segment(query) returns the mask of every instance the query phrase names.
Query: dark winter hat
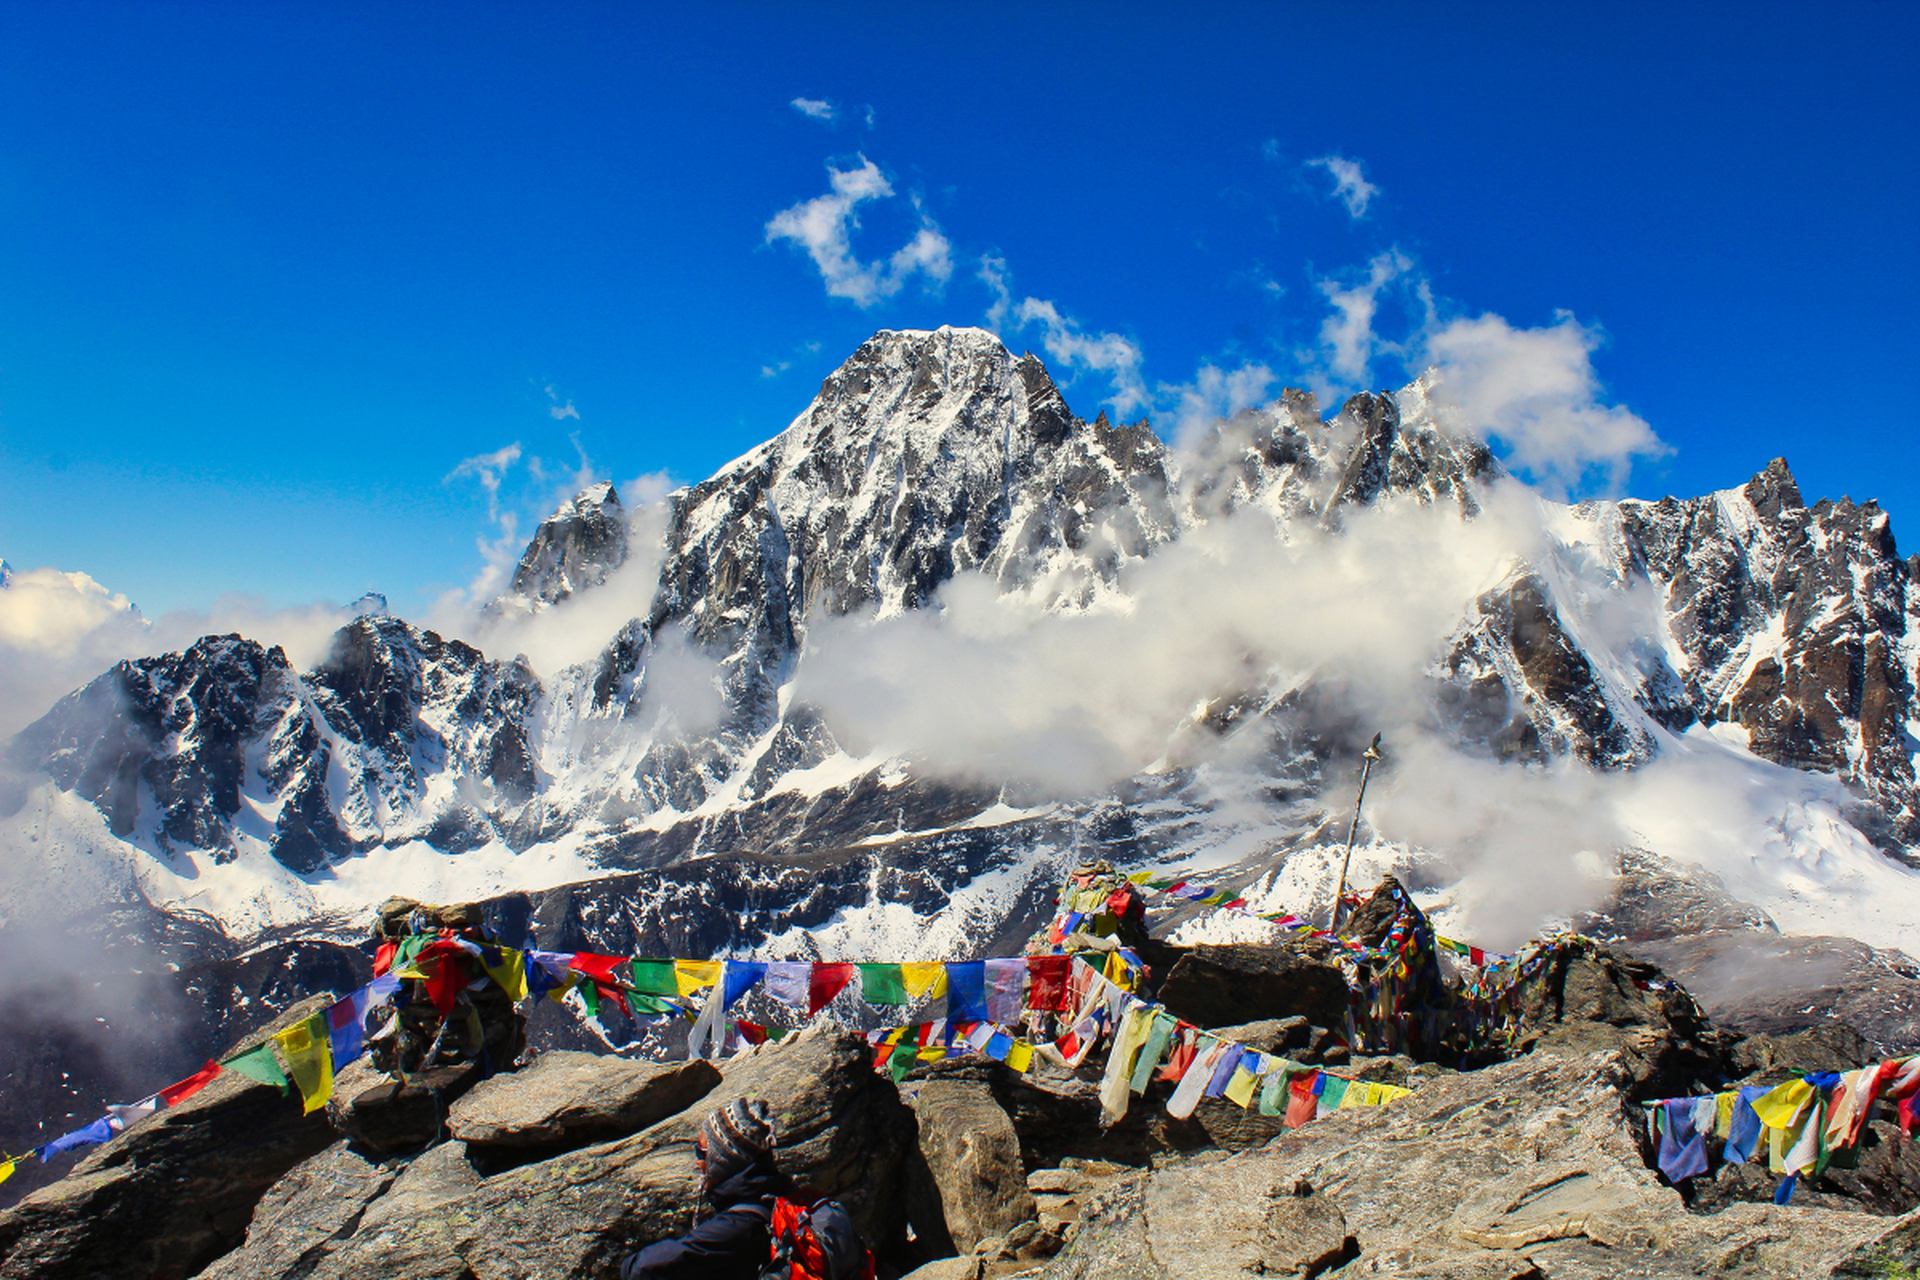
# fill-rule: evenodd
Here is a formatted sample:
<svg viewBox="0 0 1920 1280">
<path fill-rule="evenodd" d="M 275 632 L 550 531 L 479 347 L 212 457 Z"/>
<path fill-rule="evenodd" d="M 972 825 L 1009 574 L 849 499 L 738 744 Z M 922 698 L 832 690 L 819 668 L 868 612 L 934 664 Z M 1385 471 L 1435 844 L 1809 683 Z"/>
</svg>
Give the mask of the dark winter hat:
<svg viewBox="0 0 1920 1280">
<path fill-rule="evenodd" d="M 713 1185 L 759 1161 L 770 1158 L 775 1143 L 770 1108 L 763 1099 L 740 1097 L 709 1114 L 702 1127 L 701 1138 L 706 1151 L 705 1173 L 708 1184 Z"/>
</svg>

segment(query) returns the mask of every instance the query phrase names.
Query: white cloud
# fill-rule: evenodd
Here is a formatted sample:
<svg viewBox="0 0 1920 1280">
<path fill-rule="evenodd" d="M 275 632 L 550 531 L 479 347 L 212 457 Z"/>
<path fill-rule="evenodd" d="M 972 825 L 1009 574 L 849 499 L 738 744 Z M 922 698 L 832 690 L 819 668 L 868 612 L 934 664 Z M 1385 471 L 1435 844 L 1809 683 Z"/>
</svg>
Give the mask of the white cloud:
<svg viewBox="0 0 1920 1280">
<path fill-rule="evenodd" d="M 1002 331 L 1012 310 L 1011 282 L 1005 258 L 995 255 L 982 256 L 976 275 L 987 287 L 995 299 L 986 313 L 987 327 L 998 334 Z"/>
<path fill-rule="evenodd" d="M 898 293 L 912 276 L 919 274 L 927 287 L 936 289 L 946 284 L 952 270 L 950 244 L 922 210 L 921 226 L 913 238 L 886 259 L 864 262 L 854 254 L 850 236 L 859 226 L 858 209 L 865 202 L 893 197 L 893 187 L 873 162 L 861 155 L 859 168 L 841 170 L 829 165 L 831 192 L 782 210 L 764 228 L 767 243 L 785 240 L 807 251 L 821 275 L 830 296 L 845 297 L 864 309 Z"/>
<path fill-rule="evenodd" d="M 1353 219 L 1363 219 L 1370 201 L 1381 190 L 1366 179 L 1359 161 L 1335 155 L 1329 155 L 1306 161 L 1308 165 L 1324 168 L 1334 181 L 1333 197 L 1342 201 Z"/>
<path fill-rule="evenodd" d="M 1348 387 L 1361 388 L 1371 381 L 1371 362 L 1380 351 L 1396 349 L 1377 334 L 1374 326 L 1381 291 L 1411 270 L 1412 262 L 1396 248 L 1376 256 L 1370 261 L 1365 278 L 1346 286 L 1331 278 L 1319 280 L 1318 287 L 1334 308 L 1321 325 L 1321 356 L 1329 373 Z"/>
<path fill-rule="evenodd" d="M 1035 323 L 1042 325 L 1042 347 L 1059 369 L 1096 371 L 1109 377 L 1113 393 L 1105 400 L 1122 419 L 1148 404 L 1149 397 L 1141 372 L 1142 352 L 1135 342 L 1117 333 L 1086 334 L 1073 319 L 1063 316 L 1052 302 L 1029 297 L 1020 303 L 1014 314 L 1020 327 Z"/>
<path fill-rule="evenodd" d="M 797 97 L 789 103 L 796 111 L 810 118 L 823 121 L 832 121 L 837 114 L 834 107 L 829 101 Z"/>
<path fill-rule="evenodd" d="M 1160 395 L 1174 397 L 1175 428 L 1172 441 L 1179 447 L 1190 447 L 1199 435 L 1219 420 L 1267 401 L 1276 376 L 1265 364 L 1245 364 L 1234 370 L 1223 370 L 1209 363 L 1203 363 L 1192 382 L 1178 385 L 1160 384 Z"/>
<path fill-rule="evenodd" d="M 544 389 L 549 401 L 549 415 L 556 420 L 574 419 L 578 420 L 580 416 L 570 397 L 562 404 L 554 386 L 549 384 Z"/>
<path fill-rule="evenodd" d="M 761 379 L 771 379 L 777 377 L 791 367 L 791 361 L 779 361 L 762 366 L 760 373 Z"/>
<path fill-rule="evenodd" d="M 204 635 L 237 633 L 267 645 L 281 645 L 297 670 L 318 662 L 326 654 L 332 634 L 351 617 L 345 609 L 324 602 L 279 609 L 255 598 L 232 594 L 219 598 L 210 609 L 172 611 L 153 621 L 143 616 L 123 594 L 112 592 L 85 573 L 41 568 L 13 575 L 0 596 L 0 739 L 10 736 L 46 712 L 60 697 L 97 677 L 119 661 L 184 649 Z"/>
<path fill-rule="evenodd" d="M 460 461 L 443 479 L 441 483 L 446 484 L 461 478 L 473 478 L 481 485 L 488 497 L 490 518 L 496 517 L 498 512 L 498 498 L 502 483 L 507 473 L 522 455 L 522 447 L 518 441 L 491 453 L 476 455 Z"/>
<path fill-rule="evenodd" d="M 1432 393 L 1444 421 L 1459 429 L 1470 429 L 1505 446 L 1507 463 L 1552 493 L 1578 493 L 1595 477 L 1611 489 L 1619 489 L 1635 459 L 1659 457 L 1672 452 L 1647 422 L 1624 407 L 1600 403 L 1601 385 L 1590 358 L 1604 336 L 1562 311 L 1551 326 L 1518 329 L 1497 314 L 1458 318 L 1427 333 L 1421 359 L 1433 369 Z"/>
</svg>

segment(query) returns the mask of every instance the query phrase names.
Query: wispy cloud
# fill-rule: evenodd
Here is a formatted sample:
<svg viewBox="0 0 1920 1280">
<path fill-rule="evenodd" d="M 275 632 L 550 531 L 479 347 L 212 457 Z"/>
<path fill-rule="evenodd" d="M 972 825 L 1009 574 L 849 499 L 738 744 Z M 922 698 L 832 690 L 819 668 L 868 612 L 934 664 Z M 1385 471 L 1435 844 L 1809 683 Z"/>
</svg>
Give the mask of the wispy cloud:
<svg viewBox="0 0 1920 1280">
<path fill-rule="evenodd" d="M 789 104 L 799 113 L 810 118 L 823 121 L 832 121 L 837 113 L 832 103 L 821 99 L 811 99 L 804 97 L 797 97 Z"/>
<path fill-rule="evenodd" d="M 1006 260 L 1002 257 L 990 254 L 982 257 L 975 277 L 985 284 L 994 299 L 986 313 L 987 327 L 997 333 L 1002 332 L 1012 311 L 1011 280 Z"/>
<path fill-rule="evenodd" d="M 1379 351 L 1396 349 L 1376 332 L 1375 322 L 1382 290 L 1411 271 L 1412 261 L 1396 248 L 1375 256 L 1369 263 L 1364 276 L 1346 283 L 1332 277 L 1318 281 L 1319 290 L 1333 307 L 1320 327 L 1321 358 L 1328 373 L 1350 388 L 1364 388 L 1371 380 L 1371 363 Z"/>
<path fill-rule="evenodd" d="M 556 420 L 574 419 L 578 420 L 580 416 L 570 396 L 563 404 L 553 384 L 547 384 L 543 389 L 549 401 L 549 415 Z"/>
<path fill-rule="evenodd" d="M 1175 425 L 1173 442 L 1180 447 L 1190 447 L 1199 435 L 1221 419 L 1228 418 L 1244 409 L 1268 402 L 1277 375 L 1263 363 L 1249 363 L 1230 370 L 1223 370 L 1210 363 L 1203 363 L 1190 383 L 1176 385 L 1160 384 L 1158 390 L 1163 400 L 1171 399 Z"/>
<path fill-rule="evenodd" d="M 1363 218 L 1373 197 L 1379 194 L 1380 188 L 1366 179 L 1360 161 L 1335 155 L 1328 155 L 1308 160 L 1307 165 L 1324 169 L 1334 180 L 1333 197 L 1344 203 L 1351 217 L 1357 220 Z"/>
<path fill-rule="evenodd" d="M 771 364 L 763 365 L 760 372 L 761 379 L 771 379 L 777 377 L 791 367 L 791 361 L 778 361 Z"/>
<path fill-rule="evenodd" d="M 1136 341 L 1114 332 L 1088 334 L 1071 318 L 1063 315 L 1053 302 L 1029 297 L 1022 300 L 1014 313 L 1019 325 L 1040 324 L 1043 350 L 1058 366 L 1073 371 L 1086 370 L 1101 373 L 1110 378 L 1112 394 L 1105 400 L 1122 419 L 1147 405 L 1149 397 L 1141 372 L 1142 352 Z"/>
<path fill-rule="evenodd" d="M 766 242 L 787 241 L 807 252 L 818 269 L 830 296 L 845 297 L 864 309 L 898 293 L 911 278 L 918 274 L 928 288 L 939 289 L 952 274 L 951 244 L 922 209 L 920 228 L 911 240 L 885 259 L 862 261 L 852 250 L 851 235 L 859 226 L 858 208 L 865 202 L 893 197 L 893 187 L 875 163 L 861 155 L 859 168 L 841 170 L 829 165 L 831 192 L 782 210 L 765 227 Z"/>
<path fill-rule="evenodd" d="M 505 476 L 522 455 L 522 446 L 518 441 L 489 453 L 477 455 L 462 460 L 443 478 L 442 483 L 447 485 L 457 479 L 472 478 L 479 483 L 488 497 L 490 519 L 498 518 L 500 489 Z"/>
</svg>

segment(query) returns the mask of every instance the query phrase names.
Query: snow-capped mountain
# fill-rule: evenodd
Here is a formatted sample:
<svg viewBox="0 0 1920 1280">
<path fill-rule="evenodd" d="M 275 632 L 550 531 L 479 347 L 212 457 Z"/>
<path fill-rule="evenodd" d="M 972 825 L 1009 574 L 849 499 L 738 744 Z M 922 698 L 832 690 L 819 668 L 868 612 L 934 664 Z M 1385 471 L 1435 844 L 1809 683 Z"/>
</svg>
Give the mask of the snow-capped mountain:
<svg viewBox="0 0 1920 1280">
<path fill-rule="evenodd" d="M 207 637 L 182 653 L 124 663 L 71 695 L 9 745 L 12 875 L 59 887 L 66 907 L 127 894 L 211 917 L 235 935 L 347 927 L 388 891 L 451 899 L 547 891 L 548 932 L 593 933 L 608 949 L 948 954 L 977 951 L 979 939 L 1016 933 L 1044 907 L 1063 863 L 1087 855 L 1267 872 L 1272 893 L 1302 891 L 1287 859 L 1345 834 L 1350 762 L 1375 727 L 1349 681 L 1256 651 L 1164 732 L 1165 752 L 1111 783 L 1068 798 L 1012 778 L 935 767 L 899 744 L 871 746 L 804 695 L 810 636 L 835 619 L 886 621 L 927 613 L 958 578 L 1037 617 L 1127 617 L 1150 567 L 1227 529 L 1261 528 L 1276 548 L 1340 544 L 1359 523 L 1442 517 L 1453 527 L 1491 527 L 1515 487 L 1480 440 L 1443 428 L 1430 383 L 1355 397 L 1328 419 L 1304 392 L 1238 415 L 1177 452 L 1148 427 L 1075 417 L 1041 362 L 976 329 L 878 333 L 837 370 L 784 433 L 671 498 L 649 530 L 605 483 L 586 490 L 543 523 L 483 623 L 611 618 L 599 656 L 552 672 L 371 610 L 339 632 L 330 658 L 308 672 L 241 636 Z M 1742 487 L 1696 499 L 1559 506 L 1527 498 L 1537 534 L 1458 600 L 1426 659 L 1413 731 L 1468 759 L 1541 770 L 1565 759 L 1619 777 L 1699 751 L 1810 780 L 1800 814 L 1832 815 L 1826 835 L 1781 835 L 1795 858 L 1817 847 L 1829 882 L 1879 886 L 1920 839 L 1914 780 L 1917 559 L 1899 560 L 1885 515 L 1871 505 L 1803 504 L 1782 460 Z M 1422 855 L 1404 840 L 1379 855 L 1390 862 Z"/>
</svg>

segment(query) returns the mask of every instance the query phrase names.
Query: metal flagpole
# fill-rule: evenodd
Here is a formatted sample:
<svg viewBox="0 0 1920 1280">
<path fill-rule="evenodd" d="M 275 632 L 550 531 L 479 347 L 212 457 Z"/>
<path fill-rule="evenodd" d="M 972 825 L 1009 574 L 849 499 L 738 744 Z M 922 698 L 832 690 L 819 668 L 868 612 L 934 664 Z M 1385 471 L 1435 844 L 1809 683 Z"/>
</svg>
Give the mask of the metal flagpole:
<svg viewBox="0 0 1920 1280">
<path fill-rule="evenodd" d="M 1344 894 L 1352 851 L 1357 831 L 1357 825 L 1372 764 L 1382 759 L 1380 751 L 1381 735 L 1377 731 L 1363 756 L 1363 770 L 1353 818 L 1351 823 L 1333 908 L 1330 929 L 1338 930 L 1344 903 Z"/>
</svg>

